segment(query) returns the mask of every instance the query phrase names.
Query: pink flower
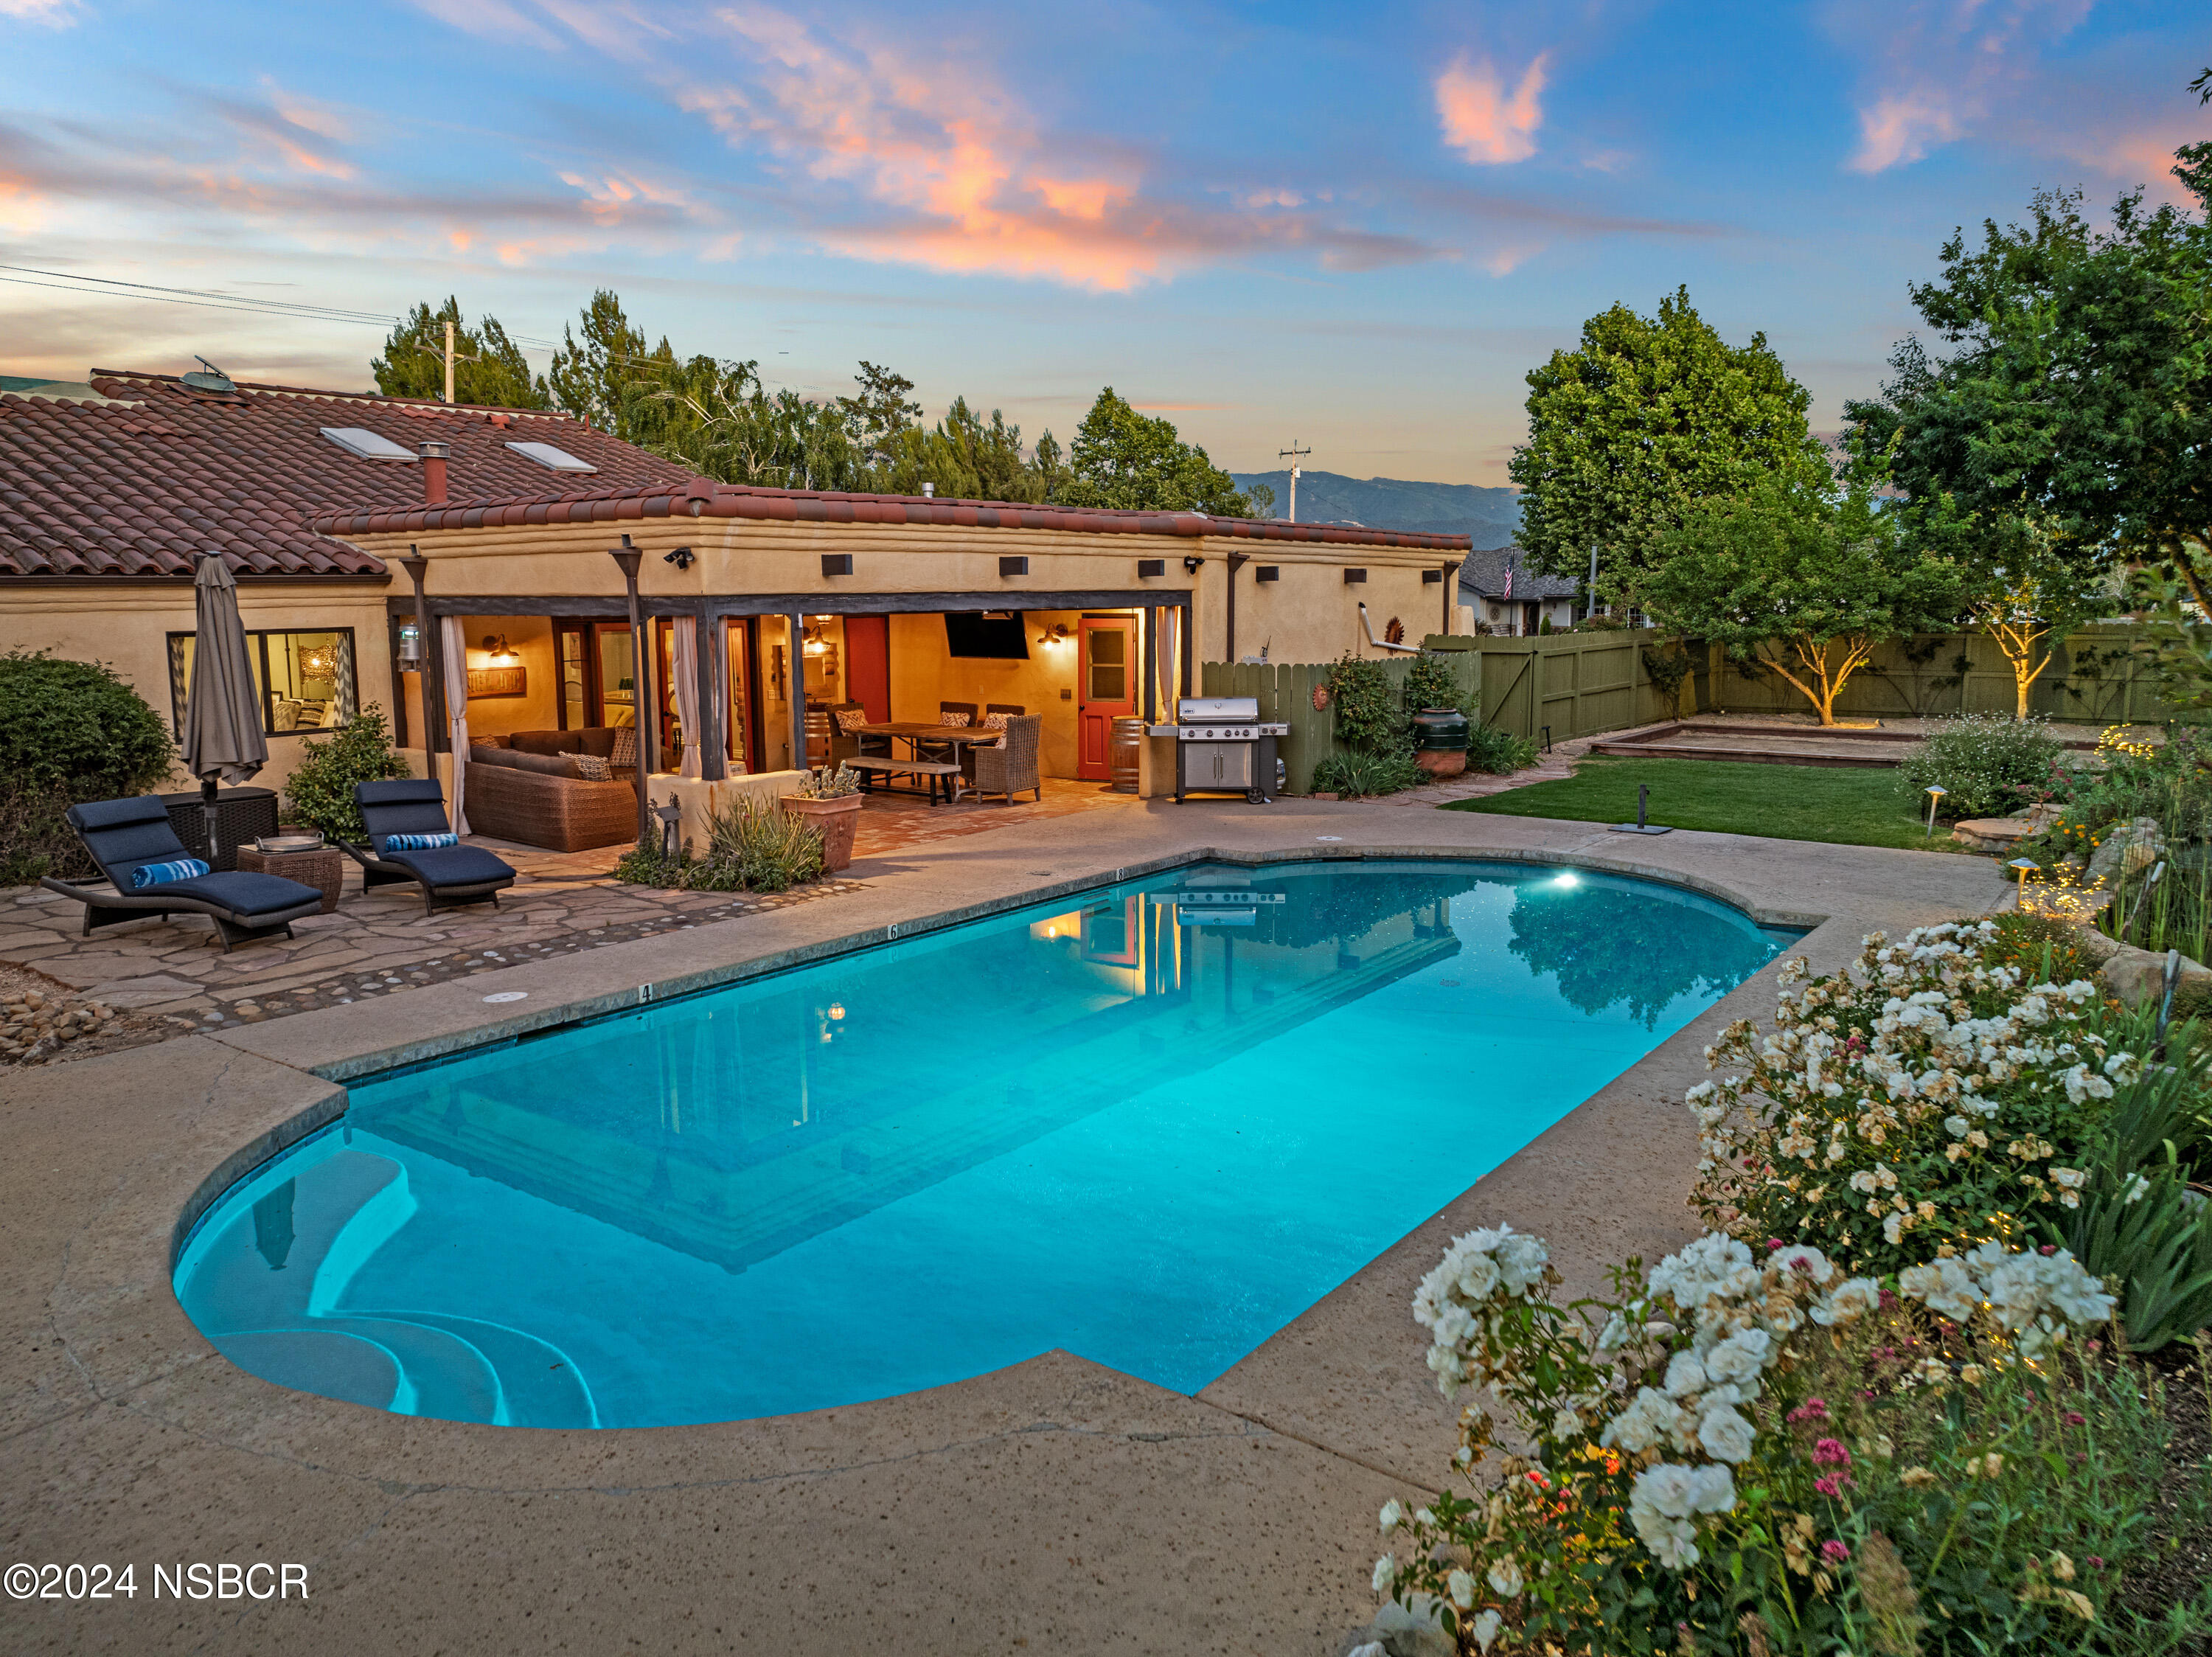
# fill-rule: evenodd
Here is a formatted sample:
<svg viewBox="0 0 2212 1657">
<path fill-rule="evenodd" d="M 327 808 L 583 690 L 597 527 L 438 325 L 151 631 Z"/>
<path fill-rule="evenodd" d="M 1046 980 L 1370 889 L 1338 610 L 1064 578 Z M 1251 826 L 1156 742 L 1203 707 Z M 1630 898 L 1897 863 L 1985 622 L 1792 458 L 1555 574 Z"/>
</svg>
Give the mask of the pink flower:
<svg viewBox="0 0 2212 1657">
<path fill-rule="evenodd" d="M 1830 1539 L 1822 1544 L 1821 1552 L 1824 1558 L 1832 1563 L 1839 1563 L 1850 1558 L 1850 1550 L 1846 1544 L 1839 1539 Z"/>
<path fill-rule="evenodd" d="M 1808 1421 L 1824 1421 L 1829 1418 L 1829 1412 L 1824 1400 L 1817 1397 L 1809 1398 L 1801 1405 L 1789 1413 L 1786 1418 L 1790 1423 L 1796 1424 Z"/>
<path fill-rule="evenodd" d="M 2047 1258 L 2054 1255 L 2057 1252 L 2056 1245 L 2045 1245 L 2040 1247 L 2039 1252 L 2042 1255 Z"/>
<path fill-rule="evenodd" d="M 1846 1481 L 1846 1477 L 1840 1475 L 1828 1475 L 1817 1479 L 1814 1487 L 1818 1494 L 1833 1498 L 1840 1498 L 1843 1485 Z"/>
<path fill-rule="evenodd" d="M 1851 1459 L 1847 1448 L 1838 1441 L 1833 1438 L 1823 1438 L 1817 1442 L 1813 1451 L 1813 1459 L 1817 1465 L 1848 1465 Z"/>
<path fill-rule="evenodd" d="M 1778 1238 L 1771 1238 L 1766 1240 L 1765 1246 L 1770 1252 L 1777 1251 L 1784 1246 L 1784 1240 Z"/>
<path fill-rule="evenodd" d="M 2068 1410 L 2063 1416 L 2067 1425 L 2073 1426 L 2080 1426 L 2086 1424 L 2086 1416 L 2079 1411 Z"/>
<path fill-rule="evenodd" d="M 2106 1562 L 2102 1556 L 2088 1556 L 2087 1562 L 2091 1568 L 2096 1569 L 2105 1569 Z"/>
<path fill-rule="evenodd" d="M 1883 1310 L 1893 1310 L 1899 1303 L 1897 1295 L 1892 1291 L 1884 1288 L 1879 1294 L 1880 1308 Z"/>
</svg>

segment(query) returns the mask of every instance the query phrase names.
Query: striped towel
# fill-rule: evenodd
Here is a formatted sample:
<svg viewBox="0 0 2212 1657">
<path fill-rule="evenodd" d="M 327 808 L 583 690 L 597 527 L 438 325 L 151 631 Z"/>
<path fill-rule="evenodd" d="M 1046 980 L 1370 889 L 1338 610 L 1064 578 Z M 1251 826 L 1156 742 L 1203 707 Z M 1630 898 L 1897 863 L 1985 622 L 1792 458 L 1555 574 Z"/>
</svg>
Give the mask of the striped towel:
<svg viewBox="0 0 2212 1657">
<path fill-rule="evenodd" d="M 133 890 L 145 890 L 156 886 L 193 878 L 209 874 L 211 867 L 207 862 L 195 858 L 186 857 L 167 862 L 139 865 L 132 871 L 131 884 Z"/>
</svg>

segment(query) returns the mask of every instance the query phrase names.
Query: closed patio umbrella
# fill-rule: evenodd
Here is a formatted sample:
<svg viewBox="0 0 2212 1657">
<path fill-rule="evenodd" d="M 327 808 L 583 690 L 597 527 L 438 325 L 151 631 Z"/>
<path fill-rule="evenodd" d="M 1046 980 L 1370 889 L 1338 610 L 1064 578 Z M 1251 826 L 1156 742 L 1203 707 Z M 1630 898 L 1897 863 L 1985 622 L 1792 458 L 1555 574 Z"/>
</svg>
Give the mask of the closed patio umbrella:
<svg viewBox="0 0 2212 1657">
<path fill-rule="evenodd" d="M 210 865 L 218 865 L 216 793 L 219 783 L 241 783 L 257 774 L 268 759 L 260 693 L 255 685 L 248 644 L 237 606 L 235 582 L 221 552 L 209 550 L 198 555 L 195 581 L 196 632 L 183 743 L 186 770 L 201 780 Z"/>
</svg>

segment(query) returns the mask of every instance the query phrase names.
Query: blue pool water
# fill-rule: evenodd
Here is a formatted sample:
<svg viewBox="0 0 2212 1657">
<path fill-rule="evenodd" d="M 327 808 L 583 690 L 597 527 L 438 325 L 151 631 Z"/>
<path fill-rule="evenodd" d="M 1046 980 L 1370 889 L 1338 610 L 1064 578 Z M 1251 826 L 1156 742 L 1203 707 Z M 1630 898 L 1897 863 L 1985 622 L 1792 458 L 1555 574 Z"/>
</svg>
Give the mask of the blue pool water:
<svg viewBox="0 0 2212 1657">
<path fill-rule="evenodd" d="M 1410 861 L 1194 867 L 354 1084 L 346 1118 L 269 1163 L 211 1208 L 179 1258 L 174 1287 L 188 1314 L 234 1363 L 276 1383 L 422 1416 L 537 1426 L 640 1426 L 743 1418 L 841 1404 L 951 1382 L 1060 1348 L 1182 1392 L 1198 1390 L 1771 957 L 1791 938 L 1684 890 L 1607 875 L 1503 864 Z"/>
</svg>

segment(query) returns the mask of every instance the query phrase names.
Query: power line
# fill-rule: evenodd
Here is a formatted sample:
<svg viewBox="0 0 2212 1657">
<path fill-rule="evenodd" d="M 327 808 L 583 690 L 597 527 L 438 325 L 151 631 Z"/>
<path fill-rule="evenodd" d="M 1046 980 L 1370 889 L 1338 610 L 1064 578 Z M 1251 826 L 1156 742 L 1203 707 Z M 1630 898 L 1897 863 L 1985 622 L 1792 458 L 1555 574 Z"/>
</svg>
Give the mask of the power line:
<svg viewBox="0 0 2212 1657">
<path fill-rule="evenodd" d="M 398 320 L 386 314 L 346 308 L 336 308 L 271 298 L 237 295 L 221 290 L 197 289 L 161 286 L 70 272 L 61 272 L 0 264 L 0 271 L 21 272 L 22 276 L 53 278 L 56 283 L 100 284 L 94 288 L 76 288 L 65 290 L 98 292 L 104 289 L 129 289 L 132 294 L 118 294 L 111 296 L 130 296 L 133 294 L 181 296 L 169 302 L 220 302 L 236 308 L 292 313 L 316 320 L 345 320 L 384 326 Z"/>
</svg>

